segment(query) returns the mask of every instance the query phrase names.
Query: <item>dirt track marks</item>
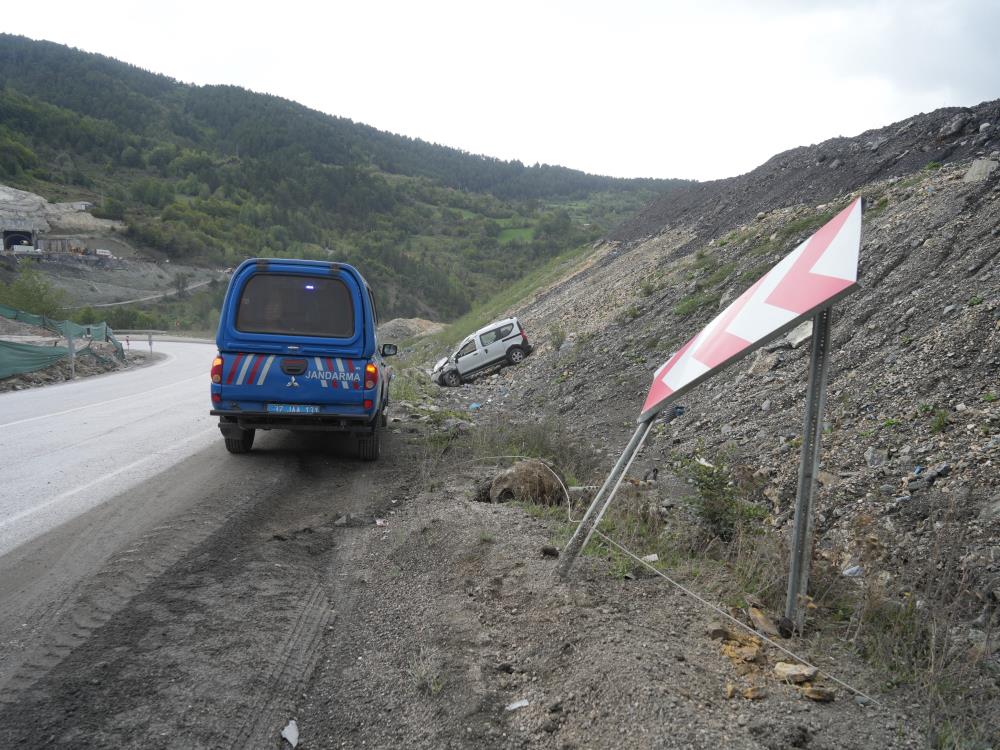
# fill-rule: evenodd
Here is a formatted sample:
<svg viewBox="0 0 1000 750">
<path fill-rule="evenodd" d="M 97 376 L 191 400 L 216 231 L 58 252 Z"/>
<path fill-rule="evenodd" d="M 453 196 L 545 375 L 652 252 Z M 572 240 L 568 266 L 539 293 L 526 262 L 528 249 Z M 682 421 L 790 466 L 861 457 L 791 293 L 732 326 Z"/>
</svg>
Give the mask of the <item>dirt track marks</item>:
<svg viewBox="0 0 1000 750">
<path fill-rule="evenodd" d="M 296 437 L 274 449 L 229 463 L 231 483 L 240 488 L 227 498 L 220 496 L 218 513 L 193 513 L 150 532 L 149 537 L 113 558 L 100 573 L 84 583 L 72 606 L 49 605 L 50 622 L 58 622 L 40 657 L 21 665 L 0 706 L 0 744 L 44 742 L 53 746 L 254 747 L 269 745 L 294 713 L 304 687 L 324 651 L 322 645 L 335 616 L 351 617 L 350 578 L 339 574 L 351 568 L 352 538 L 369 530 L 334 528 L 333 522 L 340 513 L 373 514 L 397 481 L 392 458 L 373 466 L 343 458 L 344 451 L 330 453 L 328 441 L 306 442 L 303 455 Z M 241 483 L 238 478 L 249 473 L 257 480 Z"/>
</svg>

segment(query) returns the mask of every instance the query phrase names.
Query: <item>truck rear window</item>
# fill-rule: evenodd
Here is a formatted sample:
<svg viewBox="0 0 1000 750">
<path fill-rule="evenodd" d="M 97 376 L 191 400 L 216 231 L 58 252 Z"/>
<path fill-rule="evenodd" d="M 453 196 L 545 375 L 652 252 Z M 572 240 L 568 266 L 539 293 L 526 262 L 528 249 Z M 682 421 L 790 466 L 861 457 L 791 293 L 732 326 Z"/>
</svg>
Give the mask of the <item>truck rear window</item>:
<svg viewBox="0 0 1000 750">
<path fill-rule="evenodd" d="M 350 292 L 344 282 L 336 278 L 281 274 L 256 274 L 248 281 L 242 292 L 235 327 L 242 332 L 342 338 L 352 337 L 355 331 L 354 306 Z"/>
</svg>

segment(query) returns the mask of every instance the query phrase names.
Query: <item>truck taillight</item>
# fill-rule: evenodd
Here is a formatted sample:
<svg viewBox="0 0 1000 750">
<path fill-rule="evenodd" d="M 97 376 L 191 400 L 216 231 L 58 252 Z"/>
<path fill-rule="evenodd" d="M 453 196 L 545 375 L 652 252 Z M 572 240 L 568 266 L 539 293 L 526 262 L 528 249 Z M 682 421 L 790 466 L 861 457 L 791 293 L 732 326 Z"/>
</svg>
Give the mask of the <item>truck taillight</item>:
<svg viewBox="0 0 1000 750">
<path fill-rule="evenodd" d="M 213 361 L 210 373 L 212 383 L 221 384 L 223 373 L 223 366 L 224 362 L 222 356 L 216 356 Z"/>
<path fill-rule="evenodd" d="M 365 389 L 370 389 L 375 388 L 378 377 L 378 369 L 376 365 L 372 363 L 368 363 L 365 368 L 365 381 L 364 385 Z"/>
</svg>

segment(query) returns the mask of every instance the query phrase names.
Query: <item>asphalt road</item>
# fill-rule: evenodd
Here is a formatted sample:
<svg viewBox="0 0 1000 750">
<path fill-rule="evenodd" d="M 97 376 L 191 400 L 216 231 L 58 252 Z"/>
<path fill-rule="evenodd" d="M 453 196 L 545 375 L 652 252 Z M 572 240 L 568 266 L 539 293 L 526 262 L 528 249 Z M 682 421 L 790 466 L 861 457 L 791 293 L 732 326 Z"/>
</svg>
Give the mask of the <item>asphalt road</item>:
<svg viewBox="0 0 1000 750">
<path fill-rule="evenodd" d="M 166 354 L 166 359 L 145 368 L 41 388 L 0 394 L 0 454 L 3 458 L 3 481 L 0 485 L 0 556 L 156 475 L 221 438 L 209 413 L 208 374 L 214 349 L 210 344 L 154 342 L 154 351 Z"/>
</svg>

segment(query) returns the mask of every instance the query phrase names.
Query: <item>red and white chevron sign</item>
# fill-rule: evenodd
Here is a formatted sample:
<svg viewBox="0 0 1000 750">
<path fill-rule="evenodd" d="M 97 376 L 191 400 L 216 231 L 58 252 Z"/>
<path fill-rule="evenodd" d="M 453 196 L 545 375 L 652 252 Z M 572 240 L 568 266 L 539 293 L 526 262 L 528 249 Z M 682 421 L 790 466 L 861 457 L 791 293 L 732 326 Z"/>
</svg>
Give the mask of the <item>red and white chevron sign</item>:
<svg viewBox="0 0 1000 750">
<path fill-rule="evenodd" d="M 730 305 L 656 371 L 639 420 L 647 419 L 659 412 L 667 403 L 720 370 L 853 291 L 857 286 L 858 260 L 860 247 L 862 205 L 859 197 L 788 255 Z"/>
</svg>

